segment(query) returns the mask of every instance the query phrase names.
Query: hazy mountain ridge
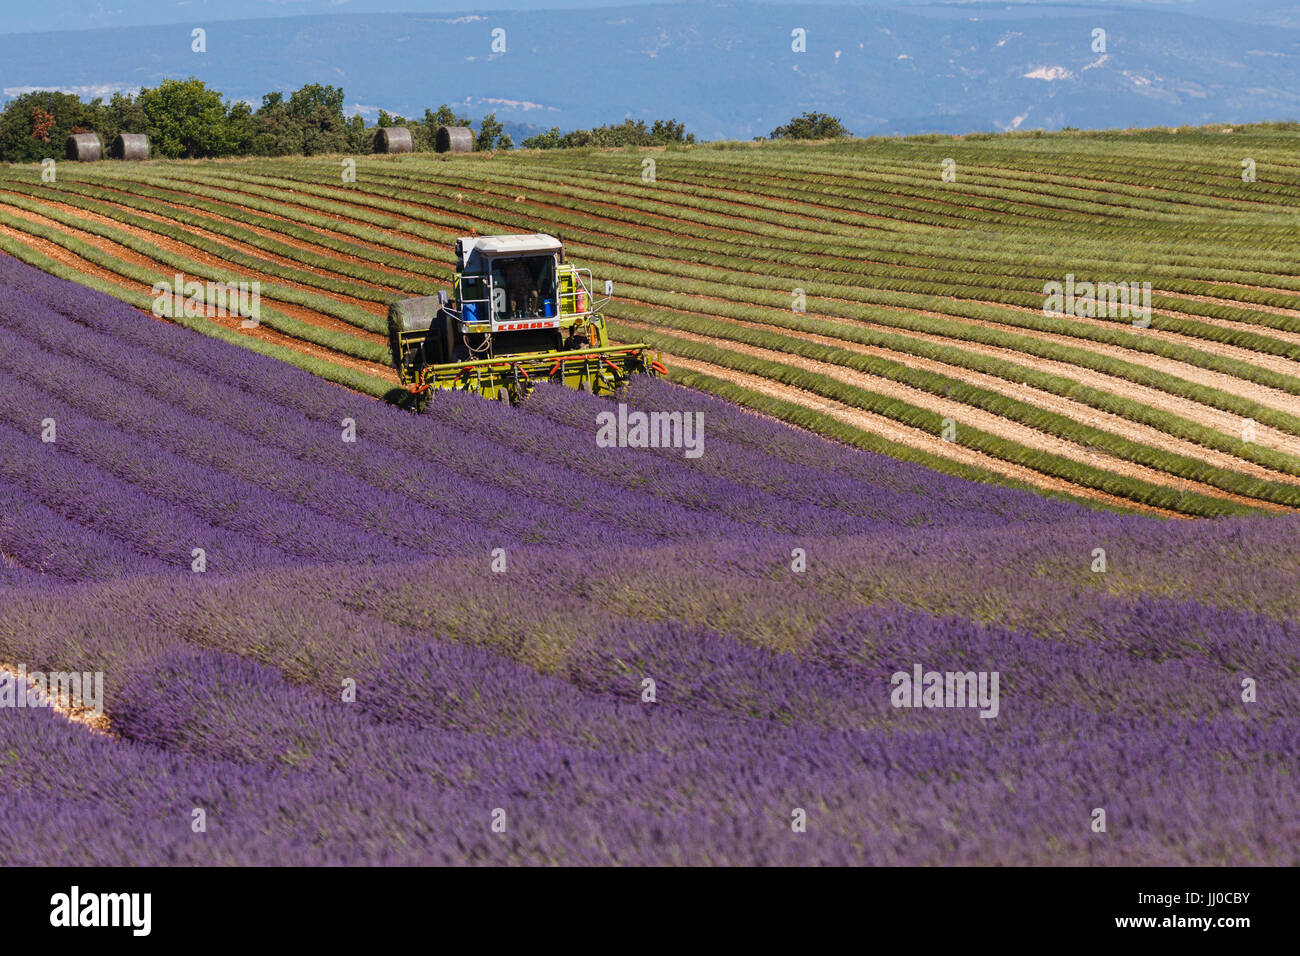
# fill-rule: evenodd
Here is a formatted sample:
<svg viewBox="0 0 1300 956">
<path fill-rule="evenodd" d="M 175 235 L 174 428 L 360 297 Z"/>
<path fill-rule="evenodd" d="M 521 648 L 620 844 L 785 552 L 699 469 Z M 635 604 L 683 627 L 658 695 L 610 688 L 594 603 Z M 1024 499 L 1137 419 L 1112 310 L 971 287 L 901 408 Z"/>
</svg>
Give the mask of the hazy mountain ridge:
<svg viewBox="0 0 1300 956">
<path fill-rule="evenodd" d="M 0 91 L 12 96 L 28 87 L 58 86 L 91 95 L 156 83 L 166 77 L 200 76 L 232 98 L 258 100 L 264 92 L 320 81 L 345 87 L 348 111 L 418 113 L 446 101 L 477 117 L 492 110 L 513 126 L 574 128 L 633 118 L 676 117 L 703 138 L 762 136 L 803 109 L 837 113 L 856 134 L 1246 122 L 1300 117 L 1300 29 L 1194 16 L 1175 5 L 1105 6 L 965 3 L 927 6 L 667 5 L 562 11 L 333 15 L 214 22 L 207 26 L 207 53 L 192 53 L 190 27 L 180 25 L 0 36 Z M 791 52 L 791 30 L 806 29 L 807 53 Z M 492 52 L 492 30 L 505 29 L 506 53 Z M 1093 29 L 1106 30 L 1106 53 L 1093 52 Z M 1185 6 L 1211 12 L 1221 9 L 1216 0 L 1201 0 Z"/>
</svg>

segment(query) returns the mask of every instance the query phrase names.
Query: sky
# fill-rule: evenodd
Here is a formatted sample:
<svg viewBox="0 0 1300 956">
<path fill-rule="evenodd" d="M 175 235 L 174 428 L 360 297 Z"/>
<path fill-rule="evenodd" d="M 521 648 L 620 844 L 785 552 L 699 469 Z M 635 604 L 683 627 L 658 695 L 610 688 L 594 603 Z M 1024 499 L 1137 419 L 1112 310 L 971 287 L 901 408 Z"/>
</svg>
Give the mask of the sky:
<svg viewBox="0 0 1300 956">
<path fill-rule="evenodd" d="M 270 17 L 282 17 L 338 13 L 409 12 L 442 13 L 475 10 L 555 9 L 639 5 L 652 0 L 469 0 L 44 0 L 40 2 L 9 0 L 0 5 L 0 33 L 30 32 L 132 26 Z M 680 2 L 685 0 L 653 0 L 657 3 Z M 883 0 L 889 4 L 901 0 Z"/>
<path fill-rule="evenodd" d="M 0 34 L 137 26 L 270 17 L 282 17 L 338 13 L 411 12 L 447 13 L 464 11 L 570 9 L 708 2 L 722 6 L 726 0 L 40 0 L 7 0 L 0 5 Z M 1300 18 L 1300 0 L 1068 0 L 1071 6 L 1146 6 L 1217 17 L 1280 23 L 1279 17 Z M 782 0 L 791 3 L 815 3 L 821 5 L 892 7 L 924 5 L 966 7 L 989 0 Z M 998 0 L 997 6 L 1053 5 L 1064 0 Z M 763 0 L 733 0 L 731 4 Z M 1278 14 L 1278 9 L 1296 12 Z"/>
</svg>

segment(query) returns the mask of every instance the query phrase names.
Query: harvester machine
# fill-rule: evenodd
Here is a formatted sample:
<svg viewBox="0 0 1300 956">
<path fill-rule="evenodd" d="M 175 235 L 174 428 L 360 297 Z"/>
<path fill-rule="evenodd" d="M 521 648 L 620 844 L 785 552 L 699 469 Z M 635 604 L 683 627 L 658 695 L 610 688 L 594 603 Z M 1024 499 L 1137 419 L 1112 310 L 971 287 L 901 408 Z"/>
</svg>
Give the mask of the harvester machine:
<svg viewBox="0 0 1300 956">
<path fill-rule="evenodd" d="M 600 394 L 611 393 L 636 373 L 661 376 L 665 371 L 659 356 L 642 344 L 610 346 L 602 311 L 610 296 L 594 300 L 591 271 L 566 262 L 561 240 L 544 234 L 460 238 L 455 242 L 456 272 L 451 291 L 397 301 L 389 306 L 389 344 L 401 380 L 422 405 L 431 389 L 474 391 L 487 398 L 519 404 L 538 383 L 551 382 Z"/>
</svg>

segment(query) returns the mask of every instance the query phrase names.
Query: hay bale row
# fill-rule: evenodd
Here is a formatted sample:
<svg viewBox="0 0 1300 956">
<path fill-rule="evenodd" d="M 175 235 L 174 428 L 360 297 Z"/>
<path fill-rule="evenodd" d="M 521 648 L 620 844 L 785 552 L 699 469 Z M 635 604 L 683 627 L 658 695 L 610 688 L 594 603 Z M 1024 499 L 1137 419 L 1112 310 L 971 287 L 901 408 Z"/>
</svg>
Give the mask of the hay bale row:
<svg viewBox="0 0 1300 956">
<path fill-rule="evenodd" d="M 65 157 L 69 160 L 84 162 L 100 161 L 103 157 L 102 141 L 96 133 L 78 133 L 69 135 L 65 142 Z M 110 151 L 111 156 L 118 159 L 130 161 L 148 160 L 150 153 L 148 139 L 145 134 L 120 134 L 114 139 Z"/>
<path fill-rule="evenodd" d="M 375 153 L 409 153 L 413 151 L 413 142 L 411 134 L 406 126 L 382 127 L 376 131 L 373 142 L 373 148 Z"/>
<path fill-rule="evenodd" d="M 409 153 L 414 151 L 413 137 L 407 126 L 391 126 L 377 129 L 373 139 L 373 152 L 378 153 Z M 473 152 L 475 145 L 475 136 L 471 128 L 442 126 L 437 129 L 435 140 L 436 151 L 440 153 L 448 152 L 459 153 Z"/>
<path fill-rule="evenodd" d="M 440 126 L 436 134 L 436 151 L 440 153 L 448 152 L 459 153 L 471 152 L 474 148 L 475 138 L 472 130 L 467 127 L 456 127 Z"/>
</svg>

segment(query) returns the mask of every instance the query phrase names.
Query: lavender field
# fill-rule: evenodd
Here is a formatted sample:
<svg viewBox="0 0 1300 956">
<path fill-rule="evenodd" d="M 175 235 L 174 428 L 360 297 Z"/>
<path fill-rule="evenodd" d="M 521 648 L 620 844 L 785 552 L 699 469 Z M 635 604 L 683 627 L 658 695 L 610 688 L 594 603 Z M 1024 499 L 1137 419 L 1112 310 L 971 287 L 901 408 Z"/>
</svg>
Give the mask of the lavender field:
<svg viewBox="0 0 1300 956">
<path fill-rule="evenodd" d="M 543 386 L 519 409 L 445 392 L 419 417 L 240 348 L 155 320 L 118 301 L 0 257 L 0 666 L 104 674 L 105 734 L 45 708 L 0 707 L 0 861 L 9 864 L 1300 864 L 1300 516 L 1168 520 L 1104 511 L 1014 488 L 976 484 L 840 445 L 662 381 L 639 381 L 624 399 L 634 408 L 704 413 L 705 453 L 596 447 L 594 421 L 610 400 Z M 892 674 L 921 670 L 998 673 L 997 716 L 973 708 L 895 707 Z"/>
</svg>

